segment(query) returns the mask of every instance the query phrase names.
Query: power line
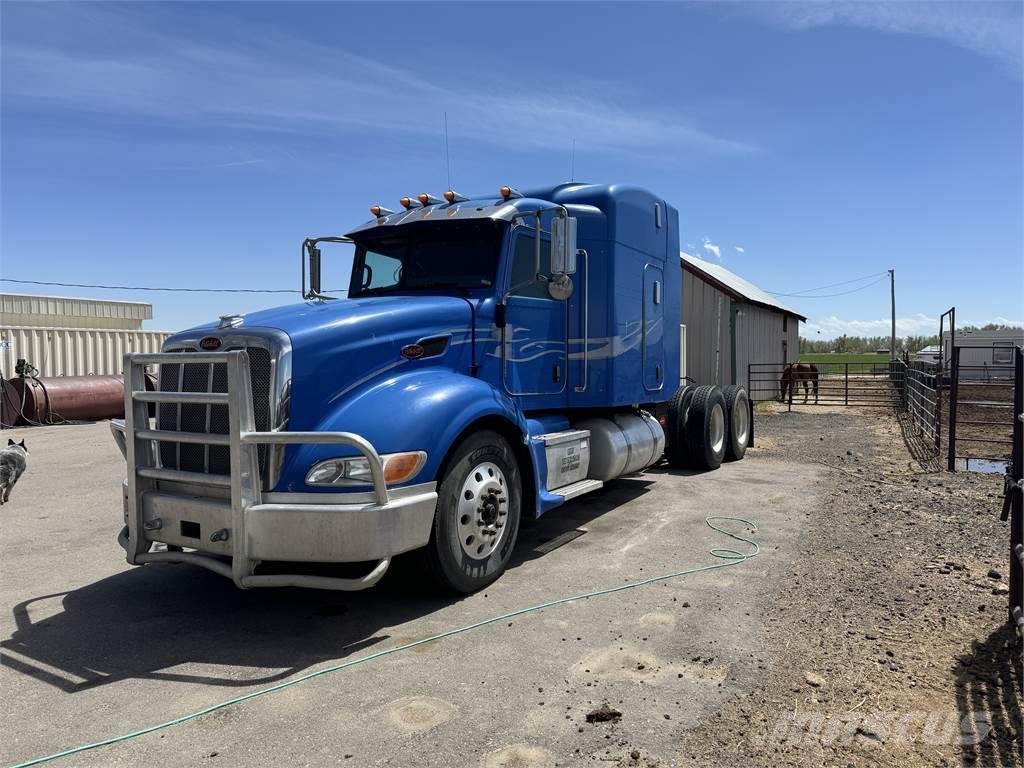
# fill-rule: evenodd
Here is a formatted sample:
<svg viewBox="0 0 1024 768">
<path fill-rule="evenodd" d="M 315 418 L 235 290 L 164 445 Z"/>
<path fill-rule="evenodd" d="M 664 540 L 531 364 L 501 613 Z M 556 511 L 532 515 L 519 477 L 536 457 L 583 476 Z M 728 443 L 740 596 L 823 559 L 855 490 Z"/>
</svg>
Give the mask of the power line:
<svg viewBox="0 0 1024 768">
<path fill-rule="evenodd" d="M 876 277 L 884 276 L 888 275 L 888 272 L 879 272 L 848 280 L 835 283 L 789 293 L 768 291 L 768 293 L 778 296 L 796 296 L 838 286 L 851 284 Z"/>
<path fill-rule="evenodd" d="M 295 289 L 254 289 L 232 288 L 195 288 L 173 287 L 133 286 L 98 284 L 86 284 L 42 281 L 5 278 L 0 278 L 1 282 L 47 286 L 120 290 L 201 293 L 247 293 L 270 294 L 296 294 L 301 292 Z"/>
<path fill-rule="evenodd" d="M 799 298 L 806 299 L 810 299 L 829 298 L 851 294 L 864 290 L 888 279 L 888 273 L 883 273 L 883 275 L 872 282 L 854 289 L 830 294 L 823 294 L 810 296 L 806 295 L 800 295 Z M 796 294 L 772 294 L 776 296 L 792 296 Z"/>
</svg>

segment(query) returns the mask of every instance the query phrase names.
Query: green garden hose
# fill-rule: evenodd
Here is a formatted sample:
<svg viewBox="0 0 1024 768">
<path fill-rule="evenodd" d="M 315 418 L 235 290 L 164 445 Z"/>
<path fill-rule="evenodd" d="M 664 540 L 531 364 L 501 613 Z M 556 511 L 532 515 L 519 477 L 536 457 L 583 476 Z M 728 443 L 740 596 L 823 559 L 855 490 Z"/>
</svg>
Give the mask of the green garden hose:
<svg viewBox="0 0 1024 768">
<path fill-rule="evenodd" d="M 13 768 L 25 768 L 101 747 L 111 745 L 190 721 L 214 712 L 306 681 L 316 677 L 375 660 L 393 654 L 519 616 L 566 603 L 615 593 L 679 577 L 738 565 L 756 556 L 760 550 L 756 541 L 723 529 L 714 523 L 727 521 L 743 524 L 756 533 L 756 526 L 749 521 L 738 517 L 708 516 L 704 520 L 711 529 L 753 547 L 752 551 L 747 553 L 725 548 L 711 549 L 710 554 L 721 562 L 675 572 L 621 585 L 563 598 L 520 609 L 428 637 L 314 671 L 284 682 L 241 695 L 188 714 L 125 734 L 78 746 L 16 764 Z"/>
</svg>

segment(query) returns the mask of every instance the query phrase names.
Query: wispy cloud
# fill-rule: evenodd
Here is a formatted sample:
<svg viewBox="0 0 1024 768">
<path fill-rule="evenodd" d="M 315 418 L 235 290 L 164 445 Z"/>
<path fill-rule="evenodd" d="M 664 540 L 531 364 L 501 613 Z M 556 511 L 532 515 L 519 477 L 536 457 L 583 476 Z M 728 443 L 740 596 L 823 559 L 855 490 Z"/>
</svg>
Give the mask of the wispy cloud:
<svg viewBox="0 0 1024 768">
<path fill-rule="evenodd" d="M 118 47 L 89 48 L 39 36 L 31 40 L 6 39 L 4 49 L 4 98 L 61 105 L 70 109 L 174 123 L 199 123 L 296 132 L 333 132 L 347 128 L 437 136 L 442 112 L 448 110 L 450 134 L 502 146 L 526 148 L 567 146 L 584 131 L 579 151 L 618 151 L 642 153 L 653 146 L 670 146 L 683 153 L 744 154 L 755 148 L 699 127 L 693 119 L 675 109 L 651 110 L 614 102 L 597 88 L 547 89 L 530 80 L 478 68 L 465 70 L 456 77 L 432 77 L 423 70 L 394 66 L 335 47 L 316 44 L 234 19 L 230 38 L 174 35 L 145 14 L 84 4 L 70 9 L 82 25 L 117 29 Z"/>
<path fill-rule="evenodd" d="M 1022 78 L 1022 16 L 1020 3 L 972 2 L 834 2 L 824 0 L 815 2 L 761 2 L 729 4 L 727 12 L 757 17 L 769 23 L 795 30 L 803 30 L 829 26 L 846 26 L 875 30 L 883 33 L 922 36 L 940 40 L 1001 62 L 1018 78 Z"/>
<path fill-rule="evenodd" d="M 221 163 L 218 167 L 223 168 L 228 168 L 239 167 L 263 164 L 265 160 L 261 159 L 250 159 L 246 160 L 233 161 Z"/>
<path fill-rule="evenodd" d="M 716 259 L 721 260 L 721 247 L 711 241 L 709 237 L 705 236 L 702 241 L 702 246 L 704 250 L 713 255 Z"/>
<path fill-rule="evenodd" d="M 745 253 L 745 248 L 741 246 L 734 246 L 736 252 L 741 253 L 741 254 Z"/>
</svg>

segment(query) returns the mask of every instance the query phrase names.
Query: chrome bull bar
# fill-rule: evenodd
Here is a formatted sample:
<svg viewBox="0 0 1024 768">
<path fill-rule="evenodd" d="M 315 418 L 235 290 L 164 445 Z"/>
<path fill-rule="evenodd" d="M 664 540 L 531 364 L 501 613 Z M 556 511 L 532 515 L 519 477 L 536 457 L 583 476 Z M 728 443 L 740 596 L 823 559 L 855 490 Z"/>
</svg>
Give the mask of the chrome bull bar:
<svg viewBox="0 0 1024 768">
<path fill-rule="evenodd" d="M 390 555 L 381 558 L 370 572 L 361 578 L 343 578 L 298 574 L 254 574 L 258 560 L 250 557 L 246 525 L 249 514 L 277 511 L 277 505 L 263 503 L 257 452 L 258 445 L 326 444 L 354 446 L 368 461 L 377 507 L 385 508 L 390 502 L 382 461 L 371 443 L 357 434 L 342 432 L 257 432 L 255 428 L 248 355 L 244 349 L 221 352 L 200 352 L 128 354 L 124 357 L 125 385 L 125 421 L 110 425 L 127 461 L 127 525 L 118 538 L 130 564 L 174 561 L 198 565 L 232 579 L 239 588 L 267 586 L 290 586 L 348 591 L 364 589 L 378 582 L 390 566 Z M 230 489 L 230 529 L 218 532 L 230 546 L 230 565 L 215 554 L 179 551 L 149 552 L 152 543 L 145 534 L 144 494 L 157 492 L 160 481 L 196 484 Z M 171 363 L 226 364 L 227 393 L 146 391 L 144 374 L 146 366 Z M 151 429 L 148 405 L 152 403 L 220 405 L 228 407 L 228 434 L 213 434 Z M 171 469 L 159 466 L 157 444 L 161 441 L 227 446 L 230 454 L 230 475 L 217 475 Z"/>
</svg>

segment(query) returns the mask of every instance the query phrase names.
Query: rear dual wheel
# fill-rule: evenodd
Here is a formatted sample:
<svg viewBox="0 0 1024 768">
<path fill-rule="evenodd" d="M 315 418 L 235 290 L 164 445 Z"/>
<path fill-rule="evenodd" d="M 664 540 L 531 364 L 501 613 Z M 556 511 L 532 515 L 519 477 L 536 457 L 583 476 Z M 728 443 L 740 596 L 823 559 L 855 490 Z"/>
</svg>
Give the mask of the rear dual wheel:
<svg viewBox="0 0 1024 768">
<path fill-rule="evenodd" d="M 737 385 L 730 385 L 722 389 L 726 405 L 728 424 L 725 459 L 729 461 L 733 461 L 742 459 L 749 444 L 751 431 L 751 413 L 749 397 L 744 387 Z"/>
<path fill-rule="evenodd" d="M 687 385 L 677 391 L 670 402 L 666 425 L 666 456 L 671 466 L 679 468 L 688 467 L 708 470 L 717 468 L 725 460 L 737 460 L 743 458 L 750 434 L 749 399 L 743 386 L 733 385 L 722 388 L 710 385 L 695 386 Z"/>
<path fill-rule="evenodd" d="M 717 469 L 725 458 L 727 426 L 728 422 L 725 399 L 721 390 L 717 386 L 705 385 L 696 388 L 686 415 L 685 428 L 690 467 L 708 470 Z"/>
</svg>

